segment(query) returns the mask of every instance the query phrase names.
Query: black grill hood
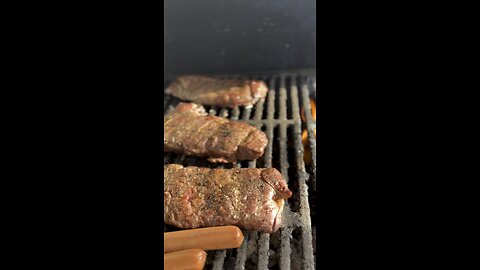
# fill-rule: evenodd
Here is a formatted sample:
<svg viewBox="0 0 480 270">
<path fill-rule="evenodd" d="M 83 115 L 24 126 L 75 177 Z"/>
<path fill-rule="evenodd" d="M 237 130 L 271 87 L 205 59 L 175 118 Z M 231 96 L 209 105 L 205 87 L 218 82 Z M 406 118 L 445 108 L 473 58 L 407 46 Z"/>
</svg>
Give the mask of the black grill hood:
<svg viewBox="0 0 480 270">
<path fill-rule="evenodd" d="M 190 73 L 210 74 L 233 73 L 249 71 L 261 71 L 299 69 L 314 69 L 316 64 L 316 4 L 314 0 L 196 0 L 192 1 L 182 0 L 165 0 L 164 68 L 166 76 Z"/>
</svg>

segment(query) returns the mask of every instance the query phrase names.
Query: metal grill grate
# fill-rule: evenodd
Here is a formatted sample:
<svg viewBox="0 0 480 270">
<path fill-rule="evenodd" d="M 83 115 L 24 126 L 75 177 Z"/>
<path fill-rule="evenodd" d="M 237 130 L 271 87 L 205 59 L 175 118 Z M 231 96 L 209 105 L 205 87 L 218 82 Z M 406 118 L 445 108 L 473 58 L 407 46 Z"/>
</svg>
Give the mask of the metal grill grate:
<svg viewBox="0 0 480 270">
<path fill-rule="evenodd" d="M 314 71 L 290 72 L 258 76 L 233 75 L 216 77 L 227 79 L 262 79 L 268 84 L 270 90 L 265 100 L 257 103 L 253 108 L 247 109 L 243 107 L 232 109 L 205 106 L 209 114 L 246 122 L 259 128 L 267 134 L 269 141 L 264 156 L 257 160 L 241 162 L 234 165 L 229 164 L 223 165 L 212 164 L 200 159 L 174 154 L 164 154 L 164 164 L 173 163 L 196 166 L 202 166 L 216 168 L 246 167 L 251 168 L 260 167 L 265 168 L 274 167 L 280 171 L 294 194 L 286 203 L 283 214 L 284 218 L 284 225 L 274 234 L 261 233 L 243 230 L 244 236 L 244 242 L 240 248 L 232 250 L 225 250 L 208 252 L 206 269 L 314 269 L 315 259 L 311 218 L 315 214 L 310 211 L 308 190 L 310 186 L 310 193 L 316 193 L 316 141 L 314 132 L 316 125 L 310 114 L 306 113 L 306 121 L 302 123 L 299 108 L 303 107 L 307 112 L 311 111 L 309 98 L 316 99 L 316 79 Z M 304 148 L 302 144 L 302 128 L 306 128 L 308 132 L 308 140 L 312 155 L 312 164 L 307 167 L 304 161 Z M 180 100 L 170 96 L 165 96 L 164 113 L 169 113 Z"/>
</svg>

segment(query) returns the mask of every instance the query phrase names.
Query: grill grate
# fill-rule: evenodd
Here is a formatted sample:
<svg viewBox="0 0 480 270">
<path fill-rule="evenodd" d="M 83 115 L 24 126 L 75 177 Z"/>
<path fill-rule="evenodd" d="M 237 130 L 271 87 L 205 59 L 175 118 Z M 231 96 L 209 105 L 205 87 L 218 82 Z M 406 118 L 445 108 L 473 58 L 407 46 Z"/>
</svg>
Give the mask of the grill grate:
<svg viewBox="0 0 480 270">
<path fill-rule="evenodd" d="M 246 122 L 261 129 L 265 132 L 269 139 L 264 156 L 257 160 L 225 165 L 211 164 L 203 160 L 175 154 L 164 154 L 164 164 L 173 163 L 195 166 L 207 166 L 213 168 L 254 167 L 274 167 L 280 171 L 294 194 L 286 203 L 284 210 L 284 224 L 275 234 L 261 233 L 243 230 L 244 236 L 244 242 L 240 248 L 231 250 L 212 251 L 208 253 L 206 269 L 315 269 L 315 251 L 313 247 L 313 236 L 311 220 L 311 213 L 308 198 L 308 188 L 312 194 L 316 192 L 316 141 L 314 133 L 316 125 L 310 114 L 306 113 L 306 120 L 303 124 L 300 115 L 300 108 L 311 111 L 309 98 L 316 99 L 316 78 L 314 70 L 301 72 L 288 72 L 258 76 L 239 75 L 223 76 L 215 76 L 224 79 L 263 79 L 269 86 L 268 95 L 264 101 L 260 101 L 252 108 L 242 108 L 229 109 L 204 106 L 209 114 Z M 308 132 L 308 140 L 312 155 L 312 164 L 307 167 L 304 161 L 304 148 L 302 144 L 302 128 L 306 128 Z M 179 100 L 166 94 L 164 106 L 164 114 L 168 113 L 175 107 Z"/>
</svg>

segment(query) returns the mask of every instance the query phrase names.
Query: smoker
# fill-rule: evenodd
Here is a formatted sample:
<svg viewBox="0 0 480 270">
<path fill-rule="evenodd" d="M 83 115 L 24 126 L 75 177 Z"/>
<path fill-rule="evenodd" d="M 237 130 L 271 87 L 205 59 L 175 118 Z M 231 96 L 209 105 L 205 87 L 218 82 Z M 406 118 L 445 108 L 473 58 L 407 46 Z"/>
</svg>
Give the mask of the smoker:
<svg viewBox="0 0 480 270">
<path fill-rule="evenodd" d="M 316 101 L 315 1 L 309 0 L 287 1 L 283 0 L 271 1 L 261 0 L 235 1 L 231 0 L 217 1 L 190 1 L 166 0 L 165 4 L 164 69 L 164 87 L 181 74 L 202 74 L 221 79 L 237 79 L 262 80 L 270 87 L 267 97 L 251 107 L 221 108 L 213 106 L 204 106 L 209 115 L 218 116 L 248 123 L 262 130 L 269 139 L 264 156 L 252 161 L 244 161 L 233 164 L 211 164 L 199 158 L 189 157 L 179 154 L 164 154 L 164 164 L 176 163 L 185 166 L 198 166 L 216 168 L 275 168 L 281 172 L 293 193 L 286 203 L 283 214 L 284 223 L 278 231 L 272 234 L 243 230 L 244 240 L 240 248 L 207 252 L 206 269 L 315 269 L 315 244 L 316 226 L 315 222 L 316 170 L 316 123 L 314 109 Z M 181 100 L 165 94 L 164 105 L 164 114 L 169 113 Z M 166 225 L 166 230 L 175 230 Z"/>
</svg>

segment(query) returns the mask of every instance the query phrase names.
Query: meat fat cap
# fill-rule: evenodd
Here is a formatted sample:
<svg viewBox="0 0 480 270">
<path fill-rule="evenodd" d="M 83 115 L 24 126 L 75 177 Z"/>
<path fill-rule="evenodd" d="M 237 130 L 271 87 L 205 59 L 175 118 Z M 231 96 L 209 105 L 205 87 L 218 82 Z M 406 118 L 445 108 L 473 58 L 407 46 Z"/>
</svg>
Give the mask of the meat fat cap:
<svg viewBox="0 0 480 270">
<path fill-rule="evenodd" d="M 262 180 L 266 182 L 269 185 L 275 190 L 277 196 L 283 199 L 287 199 L 291 197 L 293 193 L 289 190 L 288 186 L 280 172 L 274 168 L 267 168 L 262 171 L 261 176 Z"/>
</svg>

